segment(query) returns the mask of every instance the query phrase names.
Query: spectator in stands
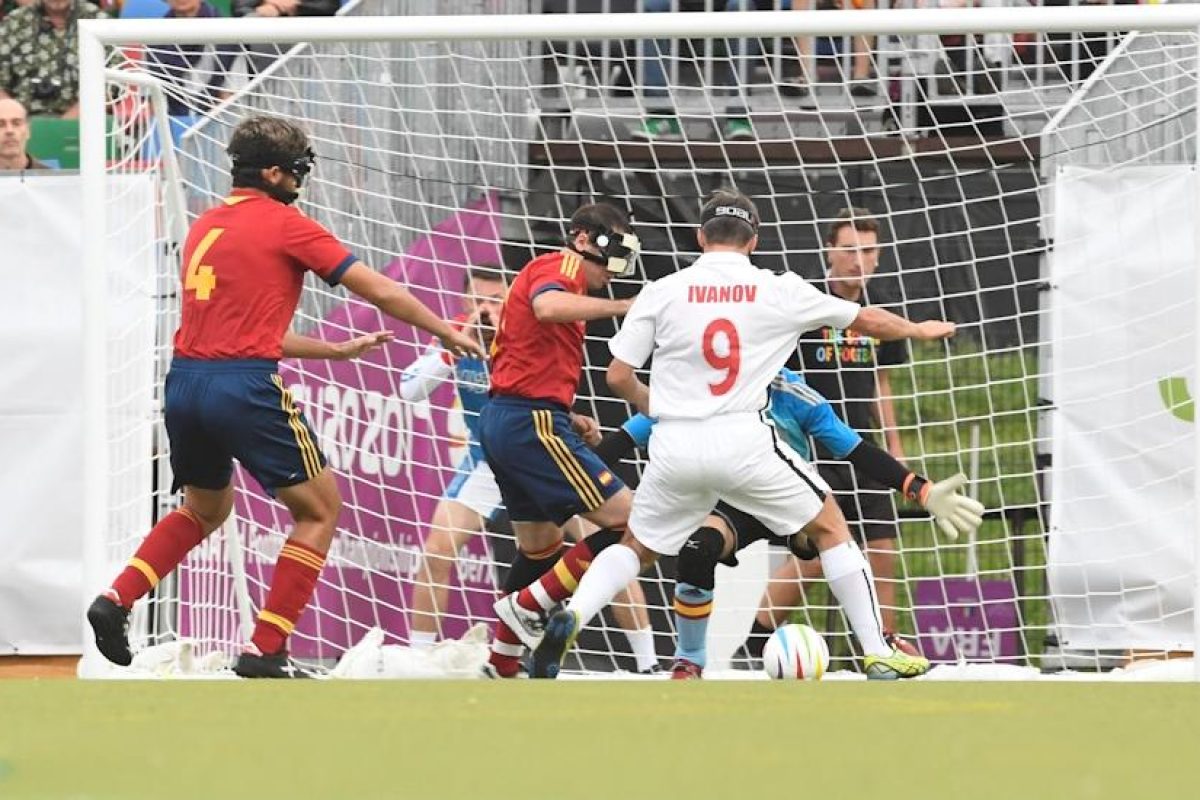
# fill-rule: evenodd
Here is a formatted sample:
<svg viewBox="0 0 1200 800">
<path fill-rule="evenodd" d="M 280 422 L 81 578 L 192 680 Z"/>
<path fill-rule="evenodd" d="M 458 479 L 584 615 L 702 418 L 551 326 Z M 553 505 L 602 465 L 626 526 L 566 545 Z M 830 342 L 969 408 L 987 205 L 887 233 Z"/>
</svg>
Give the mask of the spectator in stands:
<svg viewBox="0 0 1200 800">
<path fill-rule="evenodd" d="M 875 8 L 876 0 L 778 0 L 725 0 L 725 11 L 782 9 L 809 10 L 829 8 Z M 668 39 L 646 44 L 650 52 L 643 52 L 645 94 L 647 98 L 659 98 L 668 95 L 665 56 L 672 44 Z M 866 37 L 854 37 L 852 44 L 853 54 L 850 81 L 850 93 L 855 96 L 873 96 L 876 90 L 871 77 L 871 43 Z M 782 95 L 802 97 L 808 95 L 813 45 L 810 37 L 796 37 L 795 44 L 800 67 L 794 76 L 778 78 L 774 83 Z M 670 109 L 647 116 L 634 138 L 653 140 L 678 140 L 683 137 L 677 115 Z M 737 40 L 730 40 L 731 58 L 727 66 L 716 71 L 717 85 L 737 87 L 741 81 L 741 72 L 752 62 L 751 57 L 760 51 L 757 39 L 750 42 L 750 52 L 742 56 L 736 52 Z M 755 139 L 755 132 L 743 108 L 734 109 L 723 130 L 723 137 L 730 140 Z M 643 10 L 647 12 L 666 12 L 672 9 L 672 0 L 643 0 Z"/>
<path fill-rule="evenodd" d="M 104 16 L 97 6 L 83 0 L 37 0 L 29 5 L 14 11 L 0 22 L 0 96 L 18 99 L 31 115 L 78 116 L 78 67 L 77 20 Z"/>
<path fill-rule="evenodd" d="M 167 95 L 168 113 L 173 116 L 207 112 L 227 94 L 224 89 L 227 74 L 240 51 L 230 46 L 186 45 L 164 45 L 146 48 L 145 67 L 172 86 Z M 167 0 L 170 7 L 165 18 L 204 18 L 221 17 L 220 13 L 206 0 Z"/>
<path fill-rule="evenodd" d="M 873 43 L 866 37 L 853 37 L 851 44 L 851 73 L 849 77 L 849 92 L 854 97 L 870 97 L 876 94 L 876 86 L 872 76 L 872 57 Z M 778 80 L 777 85 L 781 94 L 801 97 L 809 95 L 809 82 L 812 78 L 814 43 L 811 37 L 796 37 L 794 41 L 799 65 L 796 75 Z M 783 10 L 820 10 L 876 8 L 876 0 L 782 0 L 778 6 Z M 733 140 L 757 138 L 750 120 L 747 116 L 732 116 L 726 123 L 723 134 L 726 139 Z M 776 7 L 774 0 L 726 0 L 726 10 L 770 10 Z M 758 51 L 758 40 L 751 40 L 751 52 L 731 65 L 730 84 L 736 86 L 740 81 L 742 71 Z M 822 39 L 816 50 L 822 55 L 827 48 L 829 55 L 836 55 L 836 40 Z"/>
<path fill-rule="evenodd" d="M 51 168 L 29 155 L 26 148 L 30 135 L 26 110 L 16 99 L 0 99 L 0 172 L 45 169 Z"/>
<path fill-rule="evenodd" d="M 340 7 L 339 0 L 234 0 L 233 16 L 250 16 L 269 17 L 292 16 L 334 16 Z"/>
<path fill-rule="evenodd" d="M 256 16 L 260 17 L 307 16 L 334 16 L 340 8 L 340 0 L 234 0 L 232 11 L 233 17 Z M 266 69 L 276 58 L 288 49 L 291 45 L 259 45 L 246 48 L 249 52 L 248 63 L 252 73 L 259 73 Z"/>
<path fill-rule="evenodd" d="M 873 38 L 862 36 L 851 39 L 851 56 L 850 93 L 855 96 L 868 97 L 875 95 L 877 87 L 872 74 L 872 55 L 874 48 Z M 801 11 L 805 5 L 810 8 L 833 9 L 872 9 L 878 6 L 887 7 L 887 0 L 879 3 L 874 0 L 806 0 L 798 5 Z M 806 49 L 798 38 L 797 47 L 805 67 L 810 59 L 811 53 L 811 43 Z"/>
</svg>

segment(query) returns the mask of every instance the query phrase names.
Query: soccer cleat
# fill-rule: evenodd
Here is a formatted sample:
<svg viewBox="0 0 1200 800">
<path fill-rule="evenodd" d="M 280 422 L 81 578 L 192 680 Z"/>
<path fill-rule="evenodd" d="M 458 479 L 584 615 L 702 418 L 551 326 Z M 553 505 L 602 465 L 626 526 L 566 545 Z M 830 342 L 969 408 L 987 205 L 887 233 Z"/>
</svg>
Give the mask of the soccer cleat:
<svg viewBox="0 0 1200 800">
<path fill-rule="evenodd" d="M 672 666 L 671 675 L 671 680 L 697 680 L 702 679 L 703 668 L 685 659 L 677 659 Z"/>
<path fill-rule="evenodd" d="M 517 601 L 517 593 L 513 592 L 497 600 L 493 607 L 498 618 L 514 632 L 526 647 L 533 649 L 537 647 L 541 641 L 546 622 L 544 613 L 531 611 L 522 607 Z"/>
<path fill-rule="evenodd" d="M 481 666 L 479 678 L 493 680 L 510 680 L 524 678 L 528 678 L 528 673 L 523 670 L 519 670 L 515 675 L 509 676 L 504 675 L 499 672 L 494 665 L 489 662 L 484 662 Z"/>
<path fill-rule="evenodd" d="M 665 672 L 659 664 L 656 663 L 651 666 L 637 671 L 637 674 L 645 676 L 659 675 Z"/>
<path fill-rule="evenodd" d="M 531 677 L 553 679 L 557 677 L 566 654 L 574 642 L 582 626 L 580 619 L 577 613 L 569 609 L 565 609 L 554 614 L 547 623 L 541 642 L 533 652 Z"/>
<path fill-rule="evenodd" d="M 646 118 L 639 128 L 635 129 L 631 134 L 634 139 L 646 141 L 683 141 L 682 130 L 678 118 L 673 116 L 659 116 Z"/>
<path fill-rule="evenodd" d="M 311 672 L 301 668 L 291 661 L 286 651 L 268 655 L 262 654 L 255 649 L 248 649 L 240 654 L 235 664 L 234 673 L 243 678 L 254 679 L 262 678 L 267 679 L 309 679 L 314 677 Z"/>
<path fill-rule="evenodd" d="M 93 601 L 87 612 L 87 619 L 93 630 L 97 648 L 106 659 L 115 664 L 122 666 L 129 666 L 133 660 L 128 641 L 129 611 L 105 595 L 100 595 Z"/>
<path fill-rule="evenodd" d="M 867 655 L 864 660 L 864 670 L 869 680 L 895 680 L 903 678 L 913 678 L 924 674 L 930 670 L 930 663 L 925 657 L 909 655 L 895 646 L 888 656 L 881 656 Z"/>
<path fill-rule="evenodd" d="M 762 660 L 752 655 L 746 644 L 742 643 L 733 653 L 730 660 L 730 665 L 732 669 L 756 672 L 762 671 L 763 667 Z"/>
<path fill-rule="evenodd" d="M 730 118 L 726 123 L 722 134 L 724 139 L 730 141 L 744 141 L 756 139 L 752 125 L 749 119 L 744 117 Z"/>
</svg>

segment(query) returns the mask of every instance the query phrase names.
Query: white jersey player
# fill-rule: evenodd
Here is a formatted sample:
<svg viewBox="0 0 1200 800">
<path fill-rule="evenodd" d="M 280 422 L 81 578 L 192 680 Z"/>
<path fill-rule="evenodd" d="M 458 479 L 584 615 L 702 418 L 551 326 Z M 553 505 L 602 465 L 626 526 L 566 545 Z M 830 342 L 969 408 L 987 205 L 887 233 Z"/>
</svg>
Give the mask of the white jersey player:
<svg viewBox="0 0 1200 800">
<path fill-rule="evenodd" d="M 768 389 L 802 332 L 826 326 L 849 329 L 885 340 L 904 338 L 935 339 L 953 335 L 954 324 L 941 321 L 914 323 L 877 307 L 862 307 L 821 292 L 793 273 L 776 274 L 756 268 L 748 257 L 757 244 L 758 214 L 752 201 L 736 192 L 720 191 L 702 208 L 698 241 L 704 254 L 691 266 L 644 287 L 609 347 L 613 355 L 607 379 L 615 393 L 658 420 L 649 448 L 650 460 L 635 497 L 627 535 L 595 558 L 567 607 L 550 619 L 534 658 L 534 677 L 553 677 L 579 629 L 634 577 L 660 555 L 675 555 L 719 500 L 755 516 L 779 536 L 805 532 L 819 550 L 824 572 L 863 649 L 868 677 L 888 680 L 927 672 L 929 661 L 897 651 L 885 642 L 869 565 L 852 539 L 846 521 L 818 473 L 779 438 L 767 415 Z M 642 383 L 633 371 L 652 357 L 650 387 Z"/>
</svg>

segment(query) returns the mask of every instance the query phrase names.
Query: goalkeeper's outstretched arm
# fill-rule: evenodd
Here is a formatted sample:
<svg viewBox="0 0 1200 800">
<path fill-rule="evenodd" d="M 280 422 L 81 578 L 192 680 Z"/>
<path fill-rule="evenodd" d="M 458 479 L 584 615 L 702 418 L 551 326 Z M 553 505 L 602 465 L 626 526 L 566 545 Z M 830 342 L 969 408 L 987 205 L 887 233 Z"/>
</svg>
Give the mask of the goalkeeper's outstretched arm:
<svg viewBox="0 0 1200 800">
<path fill-rule="evenodd" d="M 901 493 L 908 499 L 918 503 L 932 514 L 943 534 L 952 539 L 977 529 L 982 521 L 983 505 L 974 499 L 958 492 L 959 488 L 966 484 L 966 476 L 960 473 L 942 481 L 933 481 L 909 470 L 886 451 L 864 439 L 845 459 L 865 474 Z"/>
</svg>

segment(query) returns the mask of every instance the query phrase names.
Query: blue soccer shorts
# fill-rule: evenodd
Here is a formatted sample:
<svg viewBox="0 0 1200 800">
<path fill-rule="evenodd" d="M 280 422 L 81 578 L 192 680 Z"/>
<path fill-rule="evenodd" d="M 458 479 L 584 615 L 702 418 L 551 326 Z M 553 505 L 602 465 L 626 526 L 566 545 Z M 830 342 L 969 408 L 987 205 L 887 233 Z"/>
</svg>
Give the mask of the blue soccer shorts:
<svg viewBox="0 0 1200 800">
<path fill-rule="evenodd" d="M 575 515 L 596 509 L 625 486 L 571 428 L 567 409 L 555 403 L 500 396 L 491 399 L 480 414 L 480 440 L 510 517 L 515 522 L 549 521 L 561 525 Z"/>
<path fill-rule="evenodd" d="M 233 459 L 237 459 L 268 493 L 315 478 L 325 467 L 326 460 L 316 443 L 316 436 L 277 373 L 277 363 L 269 360 L 219 360 L 207 361 L 175 358 L 165 383 L 165 423 L 170 442 L 170 456 L 174 477 L 173 491 L 188 485 L 216 491 L 230 484 Z"/>
</svg>

